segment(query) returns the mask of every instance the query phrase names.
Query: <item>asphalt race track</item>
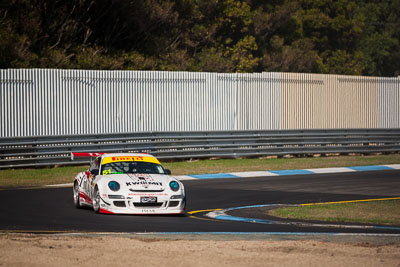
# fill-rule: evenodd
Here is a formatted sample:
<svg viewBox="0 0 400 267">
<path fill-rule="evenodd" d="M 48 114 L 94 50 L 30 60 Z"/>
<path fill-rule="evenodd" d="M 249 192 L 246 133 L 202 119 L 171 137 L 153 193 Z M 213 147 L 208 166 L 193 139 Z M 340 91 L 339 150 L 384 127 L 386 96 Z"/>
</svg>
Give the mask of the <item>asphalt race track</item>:
<svg viewBox="0 0 400 267">
<path fill-rule="evenodd" d="M 312 226 L 308 227 L 291 225 L 263 224 L 214 220 L 204 216 L 205 212 L 198 212 L 194 217 L 189 214 L 182 216 L 160 216 L 156 215 L 146 216 L 96 214 L 89 208 L 77 209 L 73 206 L 72 195 L 72 188 L 42 188 L 38 189 L 20 189 L 0 190 L 0 231 L 64 232 L 126 232 L 130 233 L 147 232 L 312 232 L 329 233 L 333 232 L 348 233 L 383 233 L 400 234 L 399 229 L 363 229 L 316 227 Z M 398 197 L 400 196 L 400 170 L 395 170 L 382 171 L 358 172 L 349 173 L 278 176 L 251 178 L 213 179 L 183 181 L 188 197 L 187 212 L 194 211 L 264 204 L 300 204 L 305 203 Z M 251 210 L 246 210 L 246 215 L 251 216 Z"/>
</svg>

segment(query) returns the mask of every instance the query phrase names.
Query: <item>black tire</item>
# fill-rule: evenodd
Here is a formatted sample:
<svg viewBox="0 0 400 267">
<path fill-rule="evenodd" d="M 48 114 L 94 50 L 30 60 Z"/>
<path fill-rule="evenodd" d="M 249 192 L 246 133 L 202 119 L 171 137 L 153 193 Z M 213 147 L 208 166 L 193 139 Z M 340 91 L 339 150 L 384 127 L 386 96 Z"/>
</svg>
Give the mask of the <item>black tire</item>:
<svg viewBox="0 0 400 267">
<path fill-rule="evenodd" d="M 74 206 L 77 208 L 81 208 L 82 206 L 80 200 L 80 193 L 79 186 L 77 182 L 74 182 L 73 191 L 73 196 Z"/>
<path fill-rule="evenodd" d="M 94 192 L 93 199 L 93 209 L 95 213 L 100 213 L 100 199 L 101 201 L 100 193 L 97 187 L 96 187 Z"/>
<path fill-rule="evenodd" d="M 187 203 L 187 199 L 185 194 L 184 200 L 182 201 L 184 201 L 184 205 L 183 209 L 186 210 Z"/>
</svg>

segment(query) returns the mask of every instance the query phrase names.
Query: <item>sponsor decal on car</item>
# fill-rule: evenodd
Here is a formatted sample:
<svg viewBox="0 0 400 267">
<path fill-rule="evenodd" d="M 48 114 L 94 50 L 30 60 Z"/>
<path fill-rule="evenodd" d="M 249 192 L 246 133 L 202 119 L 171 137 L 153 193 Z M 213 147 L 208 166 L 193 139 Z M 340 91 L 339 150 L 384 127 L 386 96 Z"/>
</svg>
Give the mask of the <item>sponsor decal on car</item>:
<svg viewBox="0 0 400 267">
<path fill-rule="evenodd" d="M 162 182 L 148 182 L 144 180 L 144 181 L 127 182 L 126 181 L 126 186 L 142 185 L 142 186 L 146 188 L 150 185 L 162 186 Z"/>
<path fill-rule="evenodd" d="M 162 182 L 156 182 L 152 176 L 148 174 L 128 174 L 128 175 L 132 180 L 132 182 L 126 182 L 126 186 L 128 186 L 143 185 L 141 186 L 147 189 L 150 185 L 158 186 L 162 187 L 163 186 Z"/>
<path fill-rule="evenodd" d="M 92 200 L 91 199 L 89 196 L 82 192 L 80 192 L 79 196 L 82 202 L 83 201 L 84 201 L 90 204 L 92 204 Z"/>
<path fill-rule="evenodd" d="M 107 157 L 103 158 L 102 163 L 102 165 L 115 162 L 120 162 L 135 161 L 139 161 L 153 163 L 160 164 L 160 163 L 157 159 L 153 157 L 143 156 L 113 156 L 111 157 Z"/>
<path fill-rule="evenodd" d="M 156 210 L 152 209 L 142 209 L 142 213 L 156 213 Z"/>
</svg>

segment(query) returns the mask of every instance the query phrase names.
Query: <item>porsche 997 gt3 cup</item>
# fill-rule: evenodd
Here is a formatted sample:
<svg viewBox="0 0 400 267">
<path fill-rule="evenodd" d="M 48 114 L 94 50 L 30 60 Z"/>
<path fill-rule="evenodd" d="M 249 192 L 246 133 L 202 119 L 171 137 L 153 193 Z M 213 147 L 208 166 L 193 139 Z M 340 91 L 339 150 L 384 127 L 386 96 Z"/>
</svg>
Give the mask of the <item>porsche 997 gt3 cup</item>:
<svg viewBox="0 0 400 267">
<path fill-rule="evenodd" d="M 91 206 L 96 213 L 121 214 L 183 214 L 185 210 L 186 200 L 184 187 L 181 182 L 170 176 L 171 172 L 163 167 L 155 157 L 148 154 L 136 153 L 120 153 L 116 154 L 96 153 L 72 153 L 72 157 L 83 156 L 97 156 L 90 166 L 88 170 L 80 173 L 75 177 L 73 188 L 73 195 L 74 205 L 78 208 L 82 206 Z"/>
</svg>

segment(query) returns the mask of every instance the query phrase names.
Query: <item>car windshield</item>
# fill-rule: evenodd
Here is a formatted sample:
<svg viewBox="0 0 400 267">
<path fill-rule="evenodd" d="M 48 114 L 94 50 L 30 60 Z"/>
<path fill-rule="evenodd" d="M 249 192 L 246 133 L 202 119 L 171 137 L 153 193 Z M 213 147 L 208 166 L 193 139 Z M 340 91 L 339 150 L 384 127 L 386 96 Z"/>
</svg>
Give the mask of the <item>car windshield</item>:
<svg viewBox="0 0 400 267">
<path fill-rule="evenodd" d="M 102 165 L 101 171 L 102 175 L 113 174 L 139 173 L 154 174 L 165 174 L 163 167 L 161 165 L 154 163 L 146 162 L 126 161 L 128 162 L 122 161 L 118 162 L 113 162 Z"/>
</svg>

